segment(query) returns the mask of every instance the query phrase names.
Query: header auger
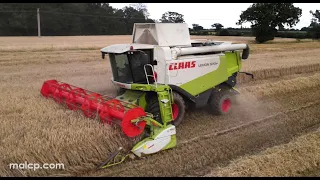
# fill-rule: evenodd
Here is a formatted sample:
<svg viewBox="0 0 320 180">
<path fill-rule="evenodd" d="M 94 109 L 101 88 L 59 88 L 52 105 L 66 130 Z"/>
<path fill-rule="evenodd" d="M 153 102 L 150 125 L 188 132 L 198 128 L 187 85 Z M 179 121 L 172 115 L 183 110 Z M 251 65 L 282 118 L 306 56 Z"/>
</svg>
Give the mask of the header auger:
<svg viewBox="0 0 320 180">
<path fill-rule="evenodd" d="M 139 23 L 134 25 L 132 43 L 112 45 L 101 49 L 103 60 L 108 53 L 112 74 L 112 83 L 119 88 L 118 95 L 113 98 L 86 90 L 55 80 L 47 80 L 42 87 L 41 92 L 44 97 L 52 97 L 56 102 L 66 104 L 70 110 L 81 110 L 86 117 L 93 118 L 98 117 L 103 124 L 115 124 L 120 125 L 124 134 L 132 139 L 138 137 L 140 141 L 129 151 L 139 157 L 145 154 L 150 154 L 176 147 L 176 127 L 183 123 L 185 112 L 190 108 L 197 108 L 206 106 L 212 113 L 221 115 L 231 112 L 233 101 L 233 95 L 239 93 L 235 88 L 237 77 L 242 65 L 242 60 L 247 59 L 249 55 L 249 48 L 247 44 L 234 44 L 230 42 L 208 41 L 191 41 L 187 24 L 181 23 Z M 113 153 L 100 167 L 105 168 L 122 162 L 129 155 L 121 155 L 121 147 L 117 152 Z"/>
</svg>

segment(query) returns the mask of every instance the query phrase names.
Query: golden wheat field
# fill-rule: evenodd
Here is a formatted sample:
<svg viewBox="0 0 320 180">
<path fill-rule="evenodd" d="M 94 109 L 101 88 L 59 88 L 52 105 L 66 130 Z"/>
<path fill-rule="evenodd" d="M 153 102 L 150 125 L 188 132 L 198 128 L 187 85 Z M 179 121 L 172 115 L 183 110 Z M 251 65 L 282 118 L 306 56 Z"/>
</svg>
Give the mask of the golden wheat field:
<svg viewBox="0 0 320 180">
<path fill-rule="evenodd" d="M 1 147 L 0 176 L 195 176 L 319 176 L 320 166 L 319 144 L 320 140 L 318 130 L 320 123 L 320 42 L 308 40 L 298 41 L 294 39 L 276 39 L 265 44 L 255 44 L 252 37 L 236 37 L 192 36 L 192 39 L 206 39 L 232 41 L 236 43 L 248 43 L 251 50 L 250 58 L 243 62 L 243 70 L 254 74 L 255 80 L 241 74 L 238 78 L 238 88 L 241 93 L 238 97 L 232 113 L 224 116 L 214 116 L 202 109 L 187 112 L 185 120 L 177 129 L 178 144 L 176 148 L 164 151 L 142 158 L 130 159 L 116 166 L 100 170 L 94 169 L 111 153 L 121 146 L 129 149 L 134 144 L 123 135 L 119 128 L 101 125 L 98 120 L 85 118 L 81 112 L 72 111 L 50 99 L 42 98 L 40 91 L 43 81 L 54 79 L 109 96 L 115 96 L 115 87 L 110 83 L 111 71 L 108 59 L 101 59 L 100 49 L 108 45 L 131 42 L 131 36 L 62 36 L 60 37 L 0 37 L 0 135 Z M 66 169 L 48 170 L 43 169 L 33 170 L 9 169 L 9 163 L 26 163 L 63 163 Z"/>
</svg>

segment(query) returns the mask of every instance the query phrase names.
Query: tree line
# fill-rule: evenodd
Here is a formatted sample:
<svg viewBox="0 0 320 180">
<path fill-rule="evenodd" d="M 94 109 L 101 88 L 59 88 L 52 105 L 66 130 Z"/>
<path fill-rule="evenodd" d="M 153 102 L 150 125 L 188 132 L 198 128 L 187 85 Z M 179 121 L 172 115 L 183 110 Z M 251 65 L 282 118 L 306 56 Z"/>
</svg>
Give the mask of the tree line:
<svg viewBox="0 0 320 180">
<path fill-rule="evenodd" d="M 184 23 L 184 15 L 177 12 L 166 11 L 159 20 L 150 19 L 146 5 L 142 3 L 138 3 L 132 4 L 121 9 L 117 9 L 110 6 L 109 3 L 0 3 L 0 36 L 22 36 L 37 35 L 37 22 L 36 9 L 40 7 L 41 31 L 41 35 L 119 35 L 132 34 L 133 23 L 151 23 L 155 22 L 166 23 Z M 258 43 L 262 43 L 271 40 L 281 32 L 287 30 L 283 27 L 287 25 L 291 28 L 297 24 L 302 14 L 302 10 L 291 3 L 253 3 L 249 8 L 241 13 L 238 20 L 237 25 L 241 25 L 246 22 L 251 22 L 250 33 L 255 36 Z M 313 17 L 308 27 L 301 28 L 307 31 L 309 36 L 315 39 L 320 39 L 320 10 L 310 11 Z M 234 35 L 220 23 L 216 22 L 211 25 L 218 35 Z M 195 22 L 189 30 L 193 32 L 200 32 L 206 29 Z M 236 31 L 235 35 L 242 35 Z"/>
<path fill-rule="evenodd" d="M 224 26 L 219 23 L 215 23 L 210 26 L 216 31 L 215 35 L 226 36 L 230 36 L 252 35 L 256 37 L 256 42 L 261 43 L 274 39 L 274 37 L 282 37 L 302 39 L 303 38 L 307 38 L 320 39 L 320 11 L 318 10 L 308 12 L 313 16 L 309 26 L 301 28 L 301 32 L 292 32 L 292 28 L 301 20 L 299 20 L 302 14 L 302 10 L 299 8 L 294 6 L 293 3 L 253 3 L 249 8 L 241 13 L 237 25 L 241 25 L 246 22 L 250 22 L 252 24 L 251 27 L 250 32 L 241 28 L 223 28 Z M 205 29 L 198 24 L 192 24 L 193 28 L 191 29 L 193 34 L 198 35 L 208 35 L 208 31 L 201 31 Z M 285 29 L 284 27 L 285 25 L 289 26 L 291 29 Z"/>
<path fill-rule="evenodd" d="M 148 13 L 146 7 L 142 4 L 134 4 L 130 6 L 127 6 L 121 9 L 116 9 L 110 6 L 109 3 L 0 3 L 0 36 L 35 36 L 38 34 L 37 23 L 37 8 L 40 8 L 40 17 L 41 35 L 47 36 L 64 35 L 111 35 L 132 34 L 133 23 L 139 23 L 154 22 L 153 20 L 148 18 Z"/>
</svg>

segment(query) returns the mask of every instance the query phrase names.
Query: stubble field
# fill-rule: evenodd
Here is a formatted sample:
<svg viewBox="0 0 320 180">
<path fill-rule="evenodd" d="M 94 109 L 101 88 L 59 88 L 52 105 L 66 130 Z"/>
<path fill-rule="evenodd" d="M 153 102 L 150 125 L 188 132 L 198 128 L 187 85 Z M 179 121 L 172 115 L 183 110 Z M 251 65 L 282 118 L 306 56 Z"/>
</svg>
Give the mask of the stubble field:
<svg viewBox="0 0 320 180">
<path fill-rule="evenodd" d="M 108 58 L 102 59 L 99 50 L 107 45 L 131 42 L 131 36 L 79 36 L 75 37 L 0 37 L 0 133 L 1 147 L 0 176 L 300 176 L 317 175 L 320 170 L 319 139 L 320 111 L 320 59 L 318 55 L 320 51 L 320 42 L 307 40 L 298 42 L 294 39 L 278 39 L 266 44 L 254 44 L 252 37 L 216 37 L 192 36 L 192 39 L 207 39 L 231 41 L 238 43 L 250 43 L 251 53 L 248 60 L 243 62 L 243 71 L 250 72 L 256 76 L 254 80 L 242 74 L 238 78 L 238 88 L 242 93 L 238 98 L 233 113 L 223 116 L 214 116 L 201 109 L 187 113 L 185 121 L 177 129 L 178 147 L 155 154 L 142 159 L 129 160 L 117 166 L 97 171 L 94 167 L 106 159 L 108 155 L 120 146 L 128 148 L 132 145 L 119 129 L 101 125 L 98 121 L 85 118 L 81 112 L 75 112 L 41 96 L 40 91 L 43 82 L 50 79 L 55 79 L 106 95 L 115 96 L 115 87 L 110 83 L 111 71 Z M 26 161 L 32 163 L 64 163 L 66 170 L 17 170 L 9 169 L 9 163 L 22 163 Z"/>
</svg>

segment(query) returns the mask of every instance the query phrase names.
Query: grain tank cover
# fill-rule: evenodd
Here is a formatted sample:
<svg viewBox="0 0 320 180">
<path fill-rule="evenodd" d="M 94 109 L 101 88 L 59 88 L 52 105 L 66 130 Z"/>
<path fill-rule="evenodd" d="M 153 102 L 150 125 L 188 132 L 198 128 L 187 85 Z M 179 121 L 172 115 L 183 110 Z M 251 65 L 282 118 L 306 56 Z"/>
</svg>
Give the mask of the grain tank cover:
<svg viewBox="0 0 320 180">
<path fill-rule="evenodd" d="M 145 44 L 149 44 L 163 46 L 191 46 L 190 36 L 189 31 L 188 25 L 185 23 L 136 23 L 134 24 L 133 35 L 133 42 L 131 43 Z"/>
</svg>

